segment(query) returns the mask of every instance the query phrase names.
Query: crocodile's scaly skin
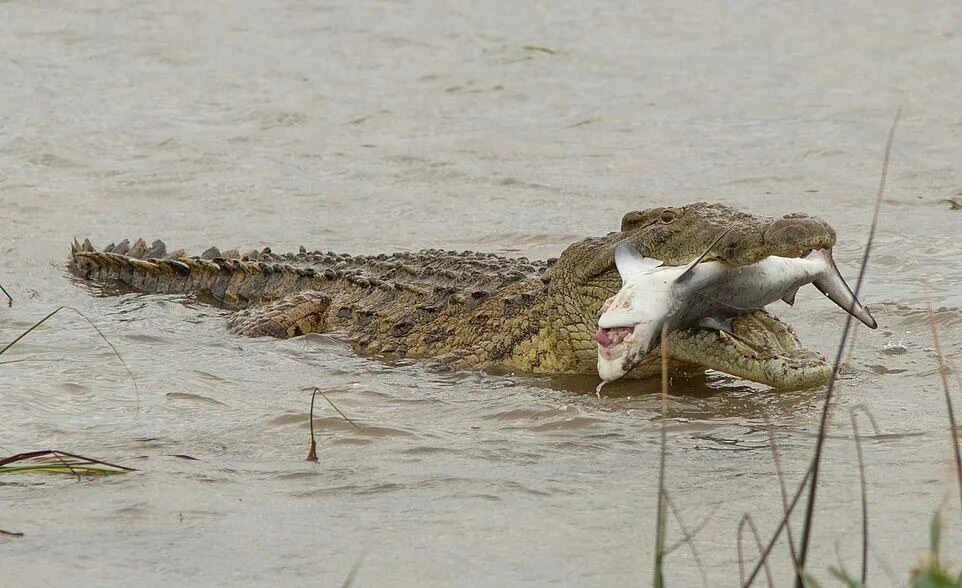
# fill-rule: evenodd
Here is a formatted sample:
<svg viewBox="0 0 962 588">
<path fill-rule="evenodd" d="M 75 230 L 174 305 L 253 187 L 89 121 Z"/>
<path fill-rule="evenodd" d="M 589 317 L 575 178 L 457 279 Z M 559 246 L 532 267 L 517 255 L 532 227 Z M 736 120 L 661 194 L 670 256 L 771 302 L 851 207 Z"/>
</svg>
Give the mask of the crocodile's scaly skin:
<svg viewBox="0 0 962 588">
<path fill-rule="evenodd" d="M 735 264 L 751 263 L 769 255 L 796 256 L 835 245 L 835 233 L 825 222 L 800 214 L 776 220 L 750 215 L 716 204 L 697 203 L 681 207 L 629 212 L 622 220 L 621 231 L 574 243 L 557 260 L 537 261 L 479 253 L 430 250 L 413 253 L 367 256 L 302 251 L 281 256 L 267 250 L 240 255 L 236 250 L 221 252 L 213 248 L 194 258 L 177 251 L 168 255 L 164 243 L 125 242 L 98 252 L 87 242 L 72 246 L 69 268 L 78 276 L 97 283 L 119 282 L 143 292 L 192 294 L 238 311 L 228 320 L 235 331 L 252 336 L 289 337 L 309 332 L 332 331 L 347 333 L 356 349 L 368 353 L 437 358 L 460 367 L 478 367 L 542 373 L 595 373 L 597 348 L 593 337 L 601 304 L 621 287 L 612 259 L 616 243 L 627 238 L 642 253 L 674 265 L 694 260 L 726 227 L 732 230 L 711 250 L 708 259 L 723 259 Z M 776 387 L 805 387 L 823 384 L 830 372 L 822 357 L 802 349 L 788 327 L 765 313 L 757 312 L 735 321 L 736 338 L 710 331 L 680 331 L 669 336 L 669 353 L 673 360 L 727 372 Z M 658 366 L 648 361 L 633 372 L 637 377 L 656 370 Z"/>
</svg>

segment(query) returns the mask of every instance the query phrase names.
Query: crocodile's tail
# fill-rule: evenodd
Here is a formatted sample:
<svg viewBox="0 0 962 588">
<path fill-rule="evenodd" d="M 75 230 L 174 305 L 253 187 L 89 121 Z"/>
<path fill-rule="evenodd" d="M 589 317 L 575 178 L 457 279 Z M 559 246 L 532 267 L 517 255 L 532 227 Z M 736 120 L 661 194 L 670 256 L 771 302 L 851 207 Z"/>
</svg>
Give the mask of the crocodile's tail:
<svg viewBox="0 0 962 588">
<path fill-rule="evenodd" d="M 99 283 L 120 282 L 138 291 L 150 293 L 191 294 L 211 297 L 224 304 L 235 307 L 245 307 L 253 303 L 260 303 L 278 299 L 292 292 L 321 289 L 326 276 L 310 268 L 302 268 L 291 265 L 215 257 L 209 259 L 185 256 L 181 251 L 168 256 L 163 242 L 157 240 L 149 247 L 140 239 L 133 246 L 97 251 L 87 239 L 80 243 L 75 240 L 71 245 L 68 267 L 72 273 L 86 280 Z"/>
</svg>

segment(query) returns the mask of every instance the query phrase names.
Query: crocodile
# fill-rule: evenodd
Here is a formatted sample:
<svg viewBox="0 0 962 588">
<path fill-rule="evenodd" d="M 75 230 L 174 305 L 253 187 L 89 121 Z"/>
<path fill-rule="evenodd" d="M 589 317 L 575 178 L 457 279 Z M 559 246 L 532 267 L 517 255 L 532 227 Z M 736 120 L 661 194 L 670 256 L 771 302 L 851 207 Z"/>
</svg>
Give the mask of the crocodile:
<svg viewBox="0 0 962 588">
<path fill-rule="evenodd" d="M 745 266 L 770 256 L 802 257 L 814 250 L 829 249 L 837 242 L 835 232 L 825 221 L 798 212 L 776 219 L 745 213 L 720 204 L 700 202 L 676 207 L 661 207 L 625 213 L 618 231 L 576 242 L 555 258 L 542 261 L 507 257 L 489 253 L 430 250 L 374 255 L 354 255 L 317 251 L 277 254 L 267 248 L 243 252 L 213 247 L 194 257 L 181 250 L 170 252 L 162 241 L 125 241 L 98 251 L 88 240 L 72 242 L 68 268 L 80 280 L 104 287 L 120 285 L 126 291 L 189 295 L 232 311 L 226 320 L 230 329 L 243 336 L 288 338 L 315 332 L 343 332 L 357 352 L 387 357 L 428 358 L 456 368 L 543 374 L 597 374 L 596 324 L 602 304 L 622 287 L 614 262 L 615 246 L 625 240 L 646 256 L 659 258 L 667 265 L 683 265 L 707 252 L 706 258 Z M 667 352 L 672 368 L 687 371 L 712 369 L 776 388 L 808 388 L 823 385 L 832 373 L 823 356 L 803 348 L 791 327 L 761 308 L 735 319 L 728 332 L 699 328 L 676 331 L 668 337 Z M 634 368 L 628 377 L 645 377 L 661 371 L 658 351 Z M 722 230 L 728 231 L 724 238 L 712 244 Z"/>
</svg>

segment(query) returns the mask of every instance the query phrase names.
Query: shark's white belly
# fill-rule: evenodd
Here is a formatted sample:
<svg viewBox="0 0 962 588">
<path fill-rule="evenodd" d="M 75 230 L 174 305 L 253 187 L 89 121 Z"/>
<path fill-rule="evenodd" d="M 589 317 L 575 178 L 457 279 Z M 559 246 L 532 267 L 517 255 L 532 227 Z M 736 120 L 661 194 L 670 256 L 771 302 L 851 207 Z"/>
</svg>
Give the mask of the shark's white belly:
<svg viewBox="0 0 962 588">
<path fill-rule="evenodd" d="M 684 313 L 705 316 L 732 316 L 773 303 L 791 294 L 801 286 L 809 283 L 826 268 L 821 258 L 790 258 L 771 256 L 754 264 L 743 266 L 735 266 L 715 261 L 701 264 L 696 268 L 692 279 L 675 288 L 672 296 L 676 303 L 691 307 L 691 311 Z"/>
</svg>

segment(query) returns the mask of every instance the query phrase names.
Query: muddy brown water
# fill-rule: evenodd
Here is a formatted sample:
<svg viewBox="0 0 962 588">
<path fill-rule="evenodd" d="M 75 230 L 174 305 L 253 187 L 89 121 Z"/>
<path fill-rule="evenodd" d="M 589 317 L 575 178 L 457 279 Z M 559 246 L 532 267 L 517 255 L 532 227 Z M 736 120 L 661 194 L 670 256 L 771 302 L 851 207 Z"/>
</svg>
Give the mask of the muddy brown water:
<svg viewBox="0 0 962 588">
<path fill-rule="evenodd" d="M 7 475 L 0 479 L 0 528 L 25 534 L 0 540 L 1 585 L 240 585 L 338 585 L 359 560 L 355 585 L 646 585 L 651 578 L 660 419 L 655 382 L 619 384 L 602 400 L 591 394 L 595 379 L 435 372 L 415 362 L 388 363 L 355 355 L 337 336 L 317 335 L 286 341 L 244 339 L 228 334 L 221 310 L 172 296 L 102 296 L 67 279 L 64 265 L 69 239 L 88 237 L 98 244 L 143 236 L 196 252 L 210 246 L 332 249 L 364 254 L 435 247 L 549 258 L 578 238 L 612 231 L 626 210 L 709 199 L 771 216 L 801 210 L 828 218 L 841 235 L 835 258 L 852 278 L 867 229 L 887 130 L 897 106 L 904 105 L 877 244 L 863 295 L 882 326 L 872 333 L 862 329 L 840 393 L 825 458 L 811 562 L 820 576 L 839 559 L 858 570 L 860 518 L 851 408 L 866 405 L 881 427 L 864 442 L 871 520 L 870 582 L 904 577 L 926 544 L 929 515 L 945 503 L 947 549 L 962 561 L 962 527 L 949 457 L 946 420 L 924 309 L 923 283 L 928 283 L 948 359 L 962 367 L 962 215 L 943 200 L 962 193 L 962 109 L 962 10 L 956 2 L 931 2 L 925 9 L 857 0 L 843 4 L 699 3 L 682 10 L 669 1 L 646 4 L 377 2 L 164 3 L 94 1 L 0 2 L 0 280 L 15 297 L 13 308 L 0 308 L 0 338 L 8 340 L 57 305 L 70 304 L 94 320 L 120 350 L 139 382 L 139 394 L 101 339 L 75 313 L 61 313 L 2 358 L 30 360 L 0 365 L 0 446 L 7 453 L 55 447 L 139 468 L 139 473 L 102 480 Z M 765 427 L 771 421 L 786 476 L 794 488 L 812 455 L 822 390 L 777 393 L 722 374 L 673 381 L 668 430 L 668 489 L 688 527 L 711 517 L 694 542 L 710 584 L 733 585 L 738 579 L 736 524 L 749 511 L 767 539 L 781 506 Z M 809 287 L 793 308 L 775 305 L 809 347 L 833 353 L 844 314 Z M 318 406 L 319 464 L 305 463 L 311 386 L 317 386 L 364 428 L 356 431 L 322 403 Z M 674 585 L 701 585 L 702 575 L 685 546 L 667 557 L 667 574 Z M 787 582 L 790 564 L 783 545 L 772 560 L 779 586 Z M 672 520 L 669 542 L 681 536 Z"/>
</svg>

